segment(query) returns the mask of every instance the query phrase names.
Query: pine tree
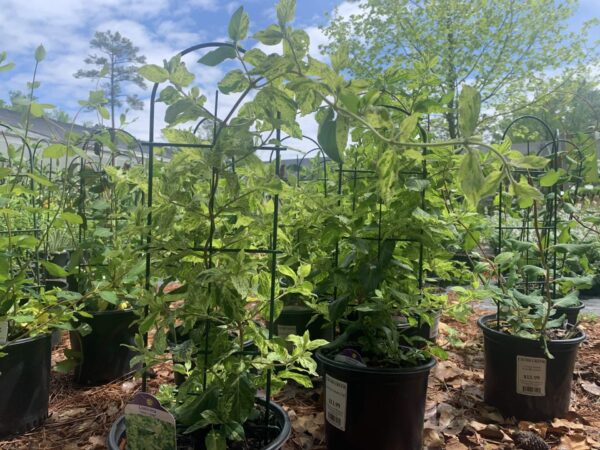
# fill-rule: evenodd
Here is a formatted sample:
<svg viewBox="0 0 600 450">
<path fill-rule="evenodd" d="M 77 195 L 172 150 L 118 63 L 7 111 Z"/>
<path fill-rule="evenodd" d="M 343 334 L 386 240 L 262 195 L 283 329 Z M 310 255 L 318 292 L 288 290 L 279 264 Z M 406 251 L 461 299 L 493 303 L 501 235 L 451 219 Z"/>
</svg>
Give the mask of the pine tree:
<svg viewBox="0 0 600 450">
<path fill-rule="evenodd" d="M 88 56 L 84 61 L 87 65 L 96 66 L 91 69 L 80 69 L 73 75 L 77 78 L 90 78 L 100 82 L 99 86 L 103 91 L 110 109 L 111 127 L 115 129 L 115 111 L 127 104 L 131 109 L 138 110 L 143 109 L 143 103 L 137 94 L 124 94 L 124 84 L 130 82 L 142 89 L 147 89 L 143 78 L 138 73 L 138 68 L 146 62 L 146 57 L 138 54 L 139 48 L 133 45 L 130 39 L 123 36 L 118 32 L 107 31 L 103 32 L 96 32 L 90 43 L 90 48 L 99 52 Z"/>
</svg>

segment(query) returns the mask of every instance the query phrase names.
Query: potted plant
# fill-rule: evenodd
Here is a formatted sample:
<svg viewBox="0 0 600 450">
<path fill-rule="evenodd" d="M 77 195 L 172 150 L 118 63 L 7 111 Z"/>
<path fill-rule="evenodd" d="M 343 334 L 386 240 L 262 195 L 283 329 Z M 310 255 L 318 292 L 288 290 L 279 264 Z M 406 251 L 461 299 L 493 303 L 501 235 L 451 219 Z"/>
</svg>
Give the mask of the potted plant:
<svg viewBox="0 0 600 450">
<path fill-rule="evenodd" d="M 319 340 L 311 341 L 308 334 L 287 336 L 293 348 L 287 349 L 285 341 L 273 334 L 273 322 L 286 294 L 293 292 L 311 296 L 313 287 L 304 277 L 305 268 L 294 270 L 291 285 L 280 286 L 278 269 L 287 277 L 292 269 L 284 264 L 272 231 L 277 235 L 279 196 L 287 188 L 279 176 L 278 163 L 266 164 L 256 155 L 257 148 L 264 146 L 274 130 L 296 128 L 296 105 L 272 78 L 280 78 L 274 74 L 264 77 L 277 55 L 265 56 L 269 60 L 243 55 L 237 45 L 247 35 L 248 17 L 241 7 L 233 15 L 228 29 L 233 44 L 218 45 L 199 60 L 202 64 L 215 65 L 225 59 L 241 59 L 244 70 L 233 70 L 218 84 L 222 94 L 256 89 L 256 96 L 237 111 L 238 102 L 222 121 L 202 107 L 205 99 L 196 87 L 188 88 L 194 78 L 178 56 L 164 63 L 163 67 L 148 65 L 140 71 L 153 82 L 170 81 L 160 92 L 159 99 L 167 104 L 166 122 L 170 125 L 161 132 L 169 142 L 191 144 L 173 150 L 169 161 L 157 162 L 153 179 L 155 201 L 152 206 L 151 277 L 152 294 L 141 299 L 147 311 L 139 321 L 140 333 L 153 332 L 152 344 L 147 348 L 141 336 L 135 340 L 139 356 L 133 359 L 148 366 L 171 358 L 166 353 L 169 337 L 178 343 L 178 360 L 173 368 L 186 376 L 178 388 L 166 386 L 157 394 L 162 404 L 173 413 L 177 421 L 180 441 L 191 439 L 201 448 L 225 448 L 230 445 L 243 445 L 250 448 L 280 448 L 290 432 L 289 419 L 273 402 L 272 396 L 289 379 L 309 387 L 311 375 L 316 375 L 312 351 L 326 342 Z M 215 127 L 208 139 L 190 128 L 177 126 L 206 117 Z M 280 29 L 287 28 L 294 12 L 290 1 L 282 1 L 277 8 Z M 116 424 L 108 442 L 118 444 L 126 430 Z M 295 50 L 306 52 L 304 40 L 293 43 Z M 266 402 L 256 397 L 262 389 L 265 393 Z M 247 341 L 252 341 L 254 348 L 246 348 Z"/>
<path fill-rule="evenodd" d="M 58 368 L 63 371 L 73 370 L 75 381 L 82 384 L 100 384 L 112 381 L 136 370 L 130 366 L 130 362 L 135 353 L 128 346 L 134 345 L 134 338 L 137 332 L 135 322 L 139 319 L 134 308 L 144 294 L 142 281 L 145 268 L 145 262 L 136 251 L 121 243 L 118 249 L 108 248 L 103 250 L 99 264 L 97 259 L 89 259 L 94 265 L 87 266 L 80 272 L 76 272 L 80 294 L 77 299 L 81 307 L 79 315 L 80 328 L 69 333 L 71 348 L 64 351 L 67 358 Z"/>
<path fill-rule="evenodd" d="M 497 313 L 480 318 L 478 324 L 484 334 L 485 360 L 485 401 L 500 410 L 503 415 L 534 421 L 563 417 L 568 413 L 572 379 L 578 345 L 585 339 L 585 333 L 568 320 L 560 309 L 576 307 L 580 304 L 575 288 L 584 286 L 590 281 L 584 277 L 561 277 L 555 262 L 563 255 L 574 254 L 581 250 L 579 244 L 558 244 L 552 234 L 552 214 L 558 190 L 554 189 L 545 196 L 533 186 L 534 177 L 526 170 L 519 181 L 512 180 L 510 191 L 521 195 L 517 203 L 530 226 L 531 240 L 506 237 L 504 251 L 495 256 L 494 261 L 481 266 L 499 280 L 497 286 L 488 286 L 490 294 L 497 305 Z M 543 169 L 549 160 L 538 157 L 526 157 L 528 168 Z M 550 174 L 541 174 L 541 185 L 554 188 L 560 179 Z"/>
<path fill-rule="evenodd" d="M 51 343 L 50 332 L 56 328 L 67 330 L 73 329 L 72 320 L 77 309 L 75 296 L 56 288 L 46 289 L 41 283 L 39 254 L 46 237 L 55 227 L 74 218 L 64 207 L 66 199 L 64 176 L 56 183 L 43 176 L 39 168 L 44 162 L 40 160 L 58 148 L 67 148 L 64 144 L 31 141 L 27 124 L 32 115 L 39 115 L 45 106 L 33 102 L 33 90 L 38 83 L 33 77 L 23 128 L 10 128 L 0 124 L 1 133 L 9 132 L 18 140 L 18 145 L 11 145 L 0 169 L 0 198 L 3 219 L 0 226 L 0 436 L 21 433 L 41 424 L 47 418 L 50 385 Z M 42 220 L 44 193 L 60 192 L 58 207 L 49 212 L 47 220 Z M 54 276 L 61 276 L 65 270 L 49 261 L 42 261 L 44 269 Z M 45 51 L 42 45 L 35 51 L 36 67 L 44 59 Z M 41 151 L 41 159 L 29 150 L 35 147 Z M 0 63 L 5 59 L 6 53 L 1 53 Z"/>
<path fill-rule="evenodd" d="M 137 330 L 135 323 L 138 317 L 134 309 L 140 297 L 144 294 L 143 283 L 145 264 L 139 245 L 141 231 L 137 228 L 143 217 L 138 213 L 142 205 L 138 200 L 141 193 L 136 184 L 144 173 L 144 166 L 120 167 L 103 164 L 102 156 L 107 148 L 114 158 L 109 158 L 111 162 L 123 162 L 124 155 L 120 149 L 122 132 L 96 128 L 93 133 L 79 136 L 77 143 L 83 148 L 94 147 L 94 157 L 80 151 L 67 167 L 68 179 L 73 180 L 69 186 L 71 208 L 77 209 L 78 242 L 70 254 L 69 264 L 64 271 L 70 290 L 78 293 L 80 327 L 70 333 L 71 348 L 65 350 L 66 359 L 56 367 L 63 372 L 74 370 L 75 382 L 83 384 L 99 384 L 111 381 L 133 372 L 129 362 L 134 354 L 126 345 L 133 345 Z M 88 102 L 81 102 L 85 108 L 102 109 L 107 99 L 95 92 Z M 70 227 L 63 227 L 71 233 Z"/>
</svg>

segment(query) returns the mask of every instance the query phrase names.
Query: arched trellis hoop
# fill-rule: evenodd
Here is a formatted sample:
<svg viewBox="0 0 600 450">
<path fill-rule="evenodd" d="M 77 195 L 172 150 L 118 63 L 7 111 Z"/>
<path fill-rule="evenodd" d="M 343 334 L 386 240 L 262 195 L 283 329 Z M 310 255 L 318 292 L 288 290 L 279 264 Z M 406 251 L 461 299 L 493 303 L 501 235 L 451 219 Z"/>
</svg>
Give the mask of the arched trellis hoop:
<svg viewBox="0 0 600 450">
<path fill-rule="evenodd" d="M 316 146 L 304 153 L 301 158 L 297 157 L 296 172 L 297 184 L 301 182 L 300 175 L 301 169 L 305 160 L 309 157 L 308 156 L 316 152 L 318 157 L 322 161 L 323 171 L 323 177 L 322 179 L 323 183 L 324 195 L 327 196 L 328 192 L 327 181 L 328 183 L 328 171 L 326 154 L 322 147 L 318 142 L 318 141 L 311 137 L 306 135 L 302 135 L 301 140 L 307 140 L 311 142 Z M 281 143 L 294 137 L 290 136 L 285 136 L 281 141 Z M 270 156 L 269 161 L 271 161 L 273 156 L 273 151 Z"/>
<path fill-rule="evenodd" d="M 216 92 L 213 112 L 205 111 L 207 116 L 199 120 L 193 129 L 196 133 L 206 121 L 213 120 L 213 135 L 210 143 L 193 143 L 159 142 L 155 137 L 157 93 L 160 83 L 154 83 L 150 101 L 149 138 L 145 143 L 148 147 L 147 217 L 146 221 L 145 252 L 146 259 L 145 288 L 151 291 L 151 253 L 153 238 L 152 233 L 153 217 L 152 213 L 154 190 L 153 182 L 154 172 L 154 152 L 156 147 L 186 148 L 209 150 L 215 147 L 222 132 L 254 87 L 252 84 L 242 92 L 224 118 L 219 119 L 219 91 Z M 279 194 L 275 193 L 271 198 L 273 202 L 273 225 L 270 235 L 268 248 L 252 248 L 248 249 L 216 246 L 213 240 L 213 234 L 209 232 L 208 238 L 204 246 L 193 245 L 185 249 L 203 252 L 207 257 L 206 262 L 209 268 L 213 267 L 213 255 L 219 253 L 234 253 L 245 252 L 249 254 L 263 255 L 270 258 L 270 295 L 267 321 L 268 325 L 268 340 L 273 338 L 274 330 L 275 292 L 277 279 L 277 257 L 280 252 L 278 248 L 279 204 Z M 252 146 L 252 151 L 240 156 L 237 160 L 233 157 L 230 163 L 218 168 L 212 166 L 212 177 L 210 181 L 209 202 L 209 212 L 213 206 L 219 184 L 219 171 L 230 170 L 235 172 L 237 163 L 259 150 L 275 152 L 275 176 L 280 178 L 281 152 L 286 149 L 281 144 L 281 129 L 275 126 L 274 131 L 277 144 L 273 146 L 262 144 Z M 230 43 L 209 42 L 192 46 L 178 53 L 177 56 L 181 57 L 200 50 L 229 47 L 242 54 L 245 50 Z M 266 373 L 265 395 L 266 399 L 265 418 L 265 431 L 269 431 L 272 371 L 268 369 Z M 205 323 L 204 345 L 204 358 L 202 382 L 204 388 L 207 388 L 207 372 L 209 349 L 209 337 L 210 319 Z M 144 369 L 142 381 L 142 391 L 147 389 L 147 375 Z M 149 309 L 146 305 L 143 315 L 147 317 Z M 144 333 L 144 344 L 148 344 L 147 333 Z M 210 281 L 208 289 L 215 288 Z"/>
<path fill-rule="evenodd" d="M 551 147 L 550 158 L 551 156 L 551 168 L 556 171 L 558 168 L 558 148 L 560 140 L 547 123 L 538 117 L 530 115 L 525 115 L 512 120 L 502 133 L 502 140 L 503 142 L 514 125 L 522 121 L 531 120 L 541 125 L 548 135 L 550 141 L 541 147 L 536 153 L 540 155 L 549 147 Z M 497 228 L 498 236 L 497 255 L 502 252 L 504 236 L 503 231 L 509 232 L 515 230 L 520 231 L 522 236 L 528 239 L 530 234 L 529 217 L 529 209 L 527 209 L 523 218 L 521 226 L 517 227 L 503 225 L 504 197 L 504 184 L 501 183 L 498 193 L 498 223 Z M 552 245 L 556 245 L 557 241 L 558 187 L 556 183 L 551 187 L 552 196 L 546 203 L 546 214 L 541 228 L 542 232 L 549 244 L 551 239 Z M 546 172 L 543 170 L 522 169 L 514 171 L 529 176 L 532 174 L 540 175 Z M 557 257 L 555 251 L 552 258 L 552 263 L 553 277 L 556 278 L 557 264 Z M 529 292 L 531 283 L 528 276 L 524 283 L 525 292 Z M 500 305 L 498 302 L 497 307 L 497 327 L 499 327 L 500 317 Z M 556 293 L 556 284 L 552 285 L 553 295 Z M 529 262 L 529 252 L 527 251 L 526 257 Z"/>
</svg>

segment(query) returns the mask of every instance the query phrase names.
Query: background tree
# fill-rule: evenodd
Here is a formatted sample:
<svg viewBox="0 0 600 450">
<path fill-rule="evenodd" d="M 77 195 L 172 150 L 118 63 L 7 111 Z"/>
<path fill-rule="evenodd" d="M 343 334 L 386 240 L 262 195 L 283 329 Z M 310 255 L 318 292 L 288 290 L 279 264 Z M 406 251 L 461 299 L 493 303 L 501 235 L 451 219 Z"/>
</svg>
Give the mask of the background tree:
<svg viewBox="0 0 600 450">
<path fill-rule="evenodd" d="M 458 137 L 456 103 L 458 90 L 462 83 L 470 84 L 481 92 L 484 111 L 488 114 L 481 119 L 488 123 L 504 112 L 522 109 L 532 102 L 531 96 L 516 95 L 544 84 L 551 91 L 557 87 L 545 84 L 547 73 L 561 72 L 565 81 L 578 72 L 597 55 L 595 49 L 587 48 L 589 27 L 598 25 L 592 20 L 576 33 L 567 31 L 567 21 L 574 13 L 578 4 L 577 0 L 527 0 L 368 0 L 360 5 L 360 13 L 347 18 L 335 17 L 324 31 L 331 41 L 324 48 L 331 56 L 343 48 L 348 50 L 347 68 L 356 76 L 373 78 L 383 68 L 429 68 L 439 81 L 439 96 L 446 108 L 443 112 L 447 134 L 452 138 Z M 392 93 L 405 91 L 406 80 L 397 77 L 384 83 L 384 88 Z"/>
<path fill-rule="evenodd" d="M 99 51 L 88 56 L 83 62 L 96 67 L 91 69 L 80 69 L 73 75 L 77 78 L 89 78 L 99 81 L 99 85 L 108 101 L 110 111 L 111 127 L 115 129 L 115 111 L 126 103 L 131 108 L 137 110 L 143 109 L 143 103 L 136 94 L 125 94 L 124 89 L 124 83 L 132 83 L 142 89 L 147 89 L 143 78 L 137 73 L 140 65 L 145 64 L 146 60 L 145 56 L 138 55 L 139 49 L 130 40 L 119 33 L 108 30 L 104 32 L 96 32 L 90 43 L 90 48 Z"/>
</svg>

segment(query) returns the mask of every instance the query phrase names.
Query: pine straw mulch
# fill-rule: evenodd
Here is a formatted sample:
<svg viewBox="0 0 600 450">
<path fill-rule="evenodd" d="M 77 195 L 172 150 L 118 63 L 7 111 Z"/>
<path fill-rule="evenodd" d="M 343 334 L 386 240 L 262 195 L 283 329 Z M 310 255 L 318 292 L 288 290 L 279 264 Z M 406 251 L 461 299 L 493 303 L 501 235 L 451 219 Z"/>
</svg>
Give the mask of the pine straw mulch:
<svg viewBox="0 0 600 450">
<path fill-rule="evenodd" d="M 440 342 L 449 354 L 449 360 L 438 363 L 430 378 L 424 435 L 425 444 L 428 448 L 463 449 L 514 449 L 515 445 L 511 437 L 516 430 L 531 430 L 542 436 L 551 449 L 571 450 L 600 449 L 600 320 L 587 320 L 582 324 L 588 335 L 588 340 L 580 347 L 574 379 L 570 413 L 568 417 L 550 422 L 532 423 L 502 417 L 498 412 L 483 403 L 483 355 L 482 340 L 474 319 L 465 324 L 446 319 L 440 327 Z M 92 450 L 105 448 L 105 440 L 112 423 L 121 413 L 126 403 L 141 386 L 140 379 L 124 379 L 99 387 L 79 387 L 74 385 L 68 375 L 53 373 L 51 385 L 50 416 L 43 427 L 12 439 L 0 440 L 0 449 L 7 450 L 36 449 L 61 450 L 84 449 Z M 293 434 L 283 450 L 325 450 L 324 418 L 321 406 L 321 387 L 318 381 L 314 389 L 308 390 L 290 384 L 276 399 L 287 410 L 292 422 Z M 160 384 L 172 382 L 172 371 L 166 366 L 156 368 L 155 378 L 149 379 L 149 390 L 154 393 Z M 66 337 L 59 348 L 53 352 L 53 361 L 62 360 L 62 349 L 68 345 Z M 460 337 L 462 344 L 455 341 L 454 336 Z"/>
</svg>

